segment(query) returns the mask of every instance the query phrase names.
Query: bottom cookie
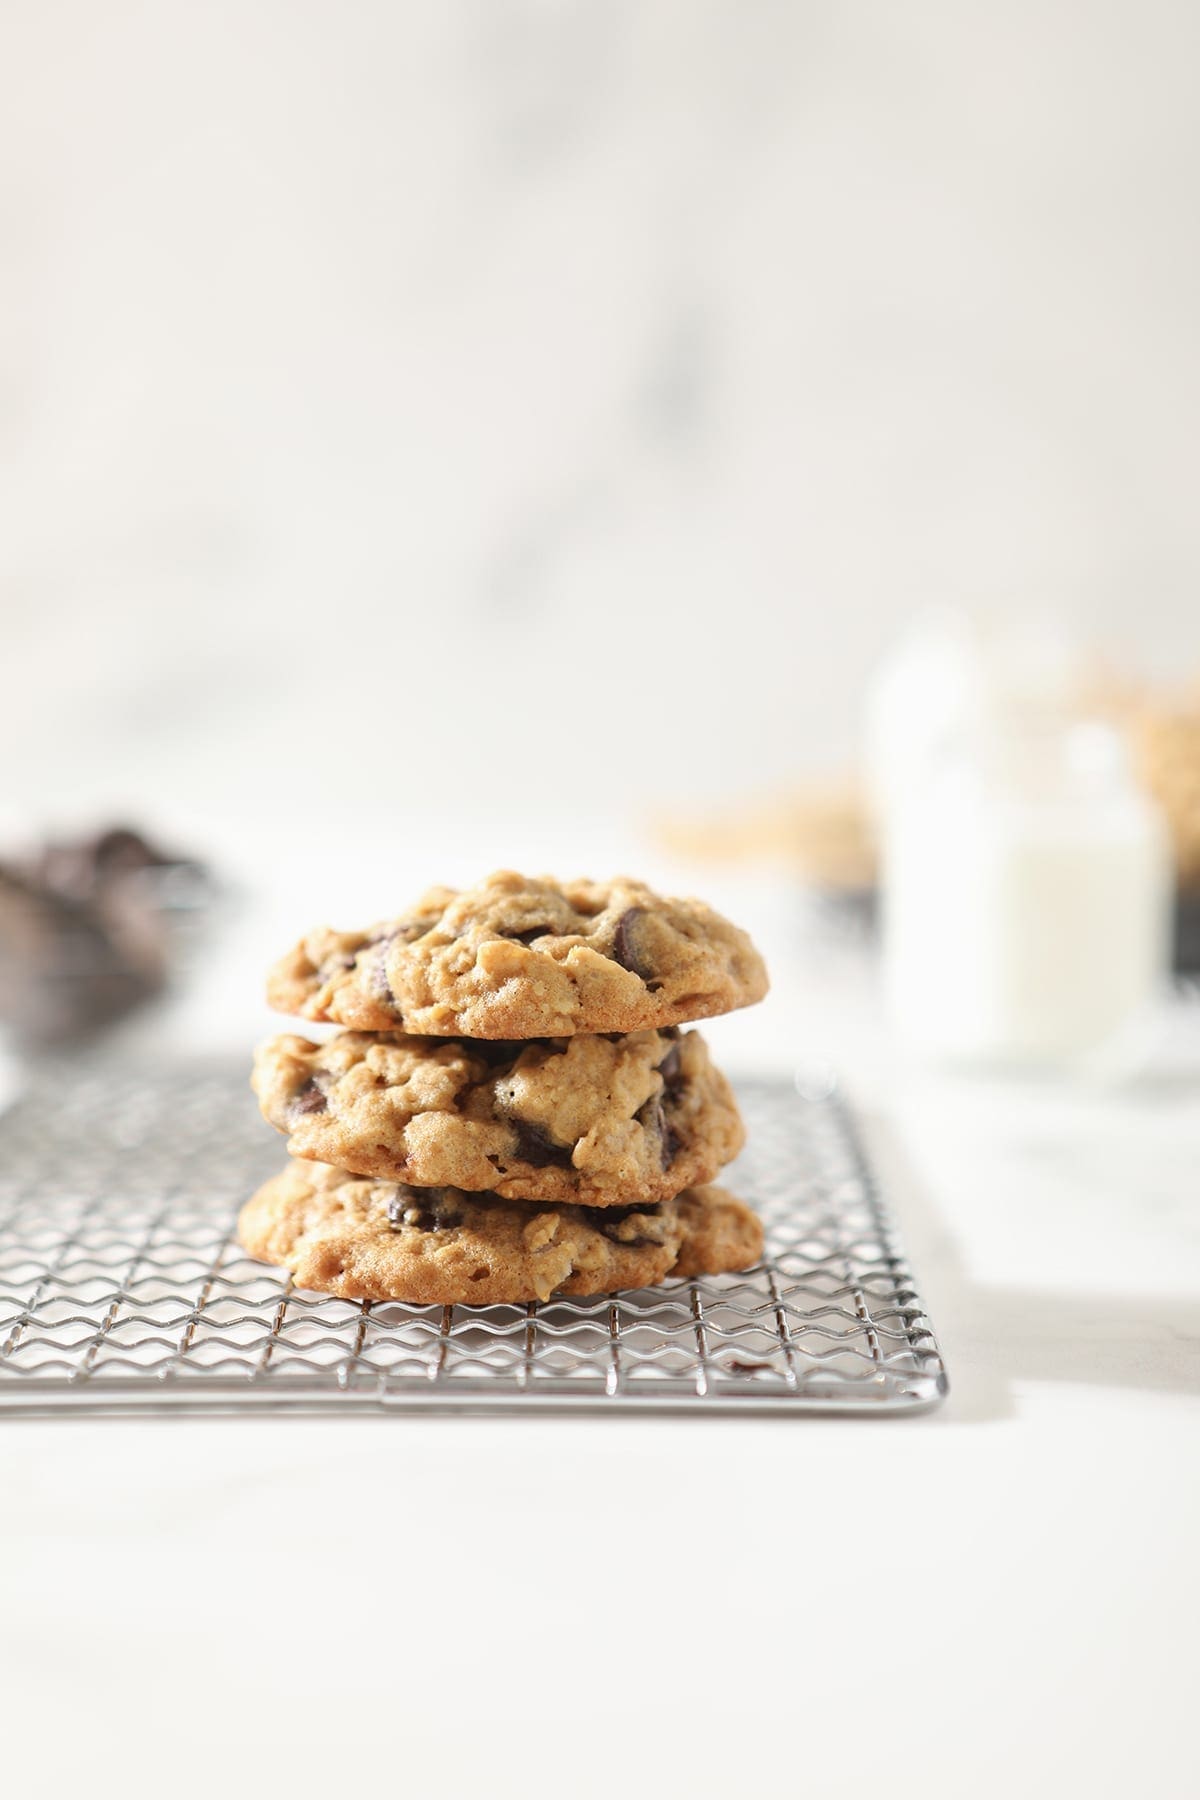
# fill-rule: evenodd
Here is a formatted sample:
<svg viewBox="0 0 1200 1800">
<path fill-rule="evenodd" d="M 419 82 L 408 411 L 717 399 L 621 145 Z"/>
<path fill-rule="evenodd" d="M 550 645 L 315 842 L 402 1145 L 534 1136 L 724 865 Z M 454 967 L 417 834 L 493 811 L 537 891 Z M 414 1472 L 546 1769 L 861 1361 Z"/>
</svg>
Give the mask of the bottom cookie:
<svg viewBox="0 0 1200 1800">
<path fill-rule="evenodd" d="M 755 1214 L 721 1187 L 692 1188 L 658 1205 L 596 1208 L 499 1200 L 451 1189 L 419 1189 L 364 1178 L 315 1162 L 294 1162 L 252 1196 L 239 1217 L 238 1238 L 250 1255 L 290 1269 L 297 1285 L 347 1298 L 443 1305 L 517 1303 L 548 1299 L 553 1294 L 589 1295 L 656 1285 L 665 1279 L 746 1269 L 761 1256 L 763 1230 Z"/>
</svg>

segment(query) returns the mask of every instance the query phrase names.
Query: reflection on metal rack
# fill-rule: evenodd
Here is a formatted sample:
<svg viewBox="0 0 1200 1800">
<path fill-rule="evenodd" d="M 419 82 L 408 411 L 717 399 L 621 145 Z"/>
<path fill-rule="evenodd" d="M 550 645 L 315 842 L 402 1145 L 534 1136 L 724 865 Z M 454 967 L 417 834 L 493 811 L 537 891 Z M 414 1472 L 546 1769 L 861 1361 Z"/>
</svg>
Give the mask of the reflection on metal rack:
<svg viewBox="0 0 1200 1800">
<path fill-rule="evenodd" d="M 594 1299 L 472 1309 L 347 1302 L 295 1290 L 283 1273 L 247 1259 L 232 1236 L 237 1209 L 254 1185 L 280 1165 L 280 1146 L 267 1135 L 247 1095 L 244 1073 L 210 1065 L 167 1072 L 64 1064 L 47 1074 L 0 1122 L 0 1411 L 477 1410 L 911 1412 L 936 1403 L 947 1389 L 941 1356 L 845 1103 L 829 1081 L 742 1087 L 750 1146 L 728 1183 L 760 1208 L 767 1230 L 768 1260 L 751 1272 Z"/>
</svg>

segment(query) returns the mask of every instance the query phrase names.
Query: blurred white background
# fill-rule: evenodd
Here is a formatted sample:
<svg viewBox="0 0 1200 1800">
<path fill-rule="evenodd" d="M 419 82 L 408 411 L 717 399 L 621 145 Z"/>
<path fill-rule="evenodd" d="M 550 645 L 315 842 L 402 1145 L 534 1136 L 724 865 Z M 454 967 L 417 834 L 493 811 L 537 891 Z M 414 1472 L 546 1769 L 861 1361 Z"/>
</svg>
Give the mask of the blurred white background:
<svg viewBox="0 0 1200 1800">
<path fill-rule="evenodd" d="M 447 5 L 46 1 L 0 14 L 0 552 L 6 801 L 40 820 L 114 805 L 182 815 L 329 816 L 564 799 L 595 811 L 756 787 L 853 754 L 862 677 L 898 622 L 930 599 L 1062 614 L 1083 636 L 1168 674 L 1197 659 L 1200 241 L 1199 12 L 1184 0 L 917 6 L 486 1 Z"/>
</svg>

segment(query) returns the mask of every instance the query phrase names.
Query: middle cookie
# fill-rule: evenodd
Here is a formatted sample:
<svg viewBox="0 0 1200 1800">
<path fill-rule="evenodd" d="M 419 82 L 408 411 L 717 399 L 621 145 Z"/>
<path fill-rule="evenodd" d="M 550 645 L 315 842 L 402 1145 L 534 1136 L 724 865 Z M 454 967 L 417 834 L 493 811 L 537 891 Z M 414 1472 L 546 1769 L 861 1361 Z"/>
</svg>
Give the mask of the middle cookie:
<svg viewBox="0 0 1200 1800">
<path fill-rule="evenodd" d="M 665 1200 L 686 1188 L 707 1184 L 742 1148 L 744 1130 L 729 1084 L 711 1062 L 701 1034 L 668 1029 L 628 1034 L 510 1042 L 347 1031 L 319 1045 L 293 1034 L 271 1039 L 257 1051 L 252 1084 L 266 1119 L 287 1136 L 291 1155 L 411 1185 L 491 1192 L 505 1198 L 605 1206 Z"/>
</svg>

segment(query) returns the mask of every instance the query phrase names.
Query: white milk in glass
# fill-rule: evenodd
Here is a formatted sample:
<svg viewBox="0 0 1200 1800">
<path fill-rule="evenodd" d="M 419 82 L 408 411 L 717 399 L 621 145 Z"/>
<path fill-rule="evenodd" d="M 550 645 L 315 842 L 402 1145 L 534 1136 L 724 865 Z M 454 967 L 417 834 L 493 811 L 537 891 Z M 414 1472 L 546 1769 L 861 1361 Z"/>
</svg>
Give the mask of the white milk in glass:
<svg viewBox="0 0 1200 1800">
<path fill-rule="evenodd" d="M 1167 847 L 1160 819 L 1132 781 L 1118 739 L 1104 726 L 1018 716 L 981 721 L 948 738 L 894 798 L 884 821 L 884 970 L 887 1001 L 897 1032 L 908 1046 L 933 1058 L 984 1063 L 1053 1064 L 1107 1052 L 1148 1009 L 1164 978 L 1168 945 L 1169 881 Z"/>
</svg>

